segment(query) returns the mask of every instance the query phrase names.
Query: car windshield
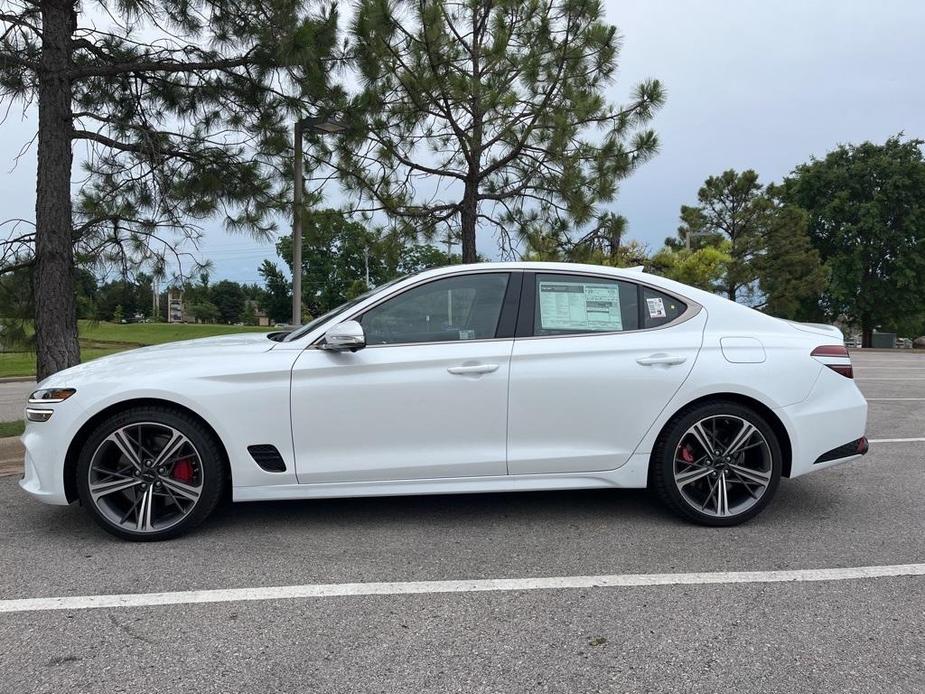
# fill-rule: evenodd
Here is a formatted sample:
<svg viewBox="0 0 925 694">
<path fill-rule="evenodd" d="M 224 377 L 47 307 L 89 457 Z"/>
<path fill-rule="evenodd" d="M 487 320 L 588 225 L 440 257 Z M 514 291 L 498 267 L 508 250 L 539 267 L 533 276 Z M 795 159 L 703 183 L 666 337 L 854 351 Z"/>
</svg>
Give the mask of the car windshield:
<svg viewBox="0 0 925 694">
<path fill-rule="evenodd" d="M 340 305 L 328 312 L 314 319 L 305 325 L 290 333 L 286 337 L 283 341 L 288 342 L 296 340 L 300 338 L 370 297 L 405 279 L 411 275 L 404 275 L 393 279 L 358 296 Z"/>
</svg>

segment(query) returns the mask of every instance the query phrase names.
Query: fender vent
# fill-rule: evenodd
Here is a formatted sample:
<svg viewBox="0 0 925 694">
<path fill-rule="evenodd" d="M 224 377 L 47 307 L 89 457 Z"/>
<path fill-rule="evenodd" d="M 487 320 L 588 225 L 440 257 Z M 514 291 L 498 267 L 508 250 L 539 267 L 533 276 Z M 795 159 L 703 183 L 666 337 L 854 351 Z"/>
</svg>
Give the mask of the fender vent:
<svg viewBox="0 0 925 694">
<path fill-rule="evenodd" d="M 264 470 L 270 472 L 286 472 L 286 466 L 278 450 L 274 445 L 266 444 L 248 446 L 248 450 L 255 462 Z"/>
</svg>

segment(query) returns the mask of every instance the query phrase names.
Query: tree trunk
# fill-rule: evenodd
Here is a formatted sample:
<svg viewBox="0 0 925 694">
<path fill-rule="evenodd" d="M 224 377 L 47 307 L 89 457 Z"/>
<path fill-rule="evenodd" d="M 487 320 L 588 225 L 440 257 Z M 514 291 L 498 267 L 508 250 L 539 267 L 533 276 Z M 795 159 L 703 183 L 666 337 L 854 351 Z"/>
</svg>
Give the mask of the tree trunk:
<svg viewBox="0 0 925 694">
<path fill-rule="evenodd" d="M 871 319 L 868 317 L 862 317 L 861 325 L 862 329 L 862 342 L 861 346 L 864 348 L 870 348 L 872 345 L 872 337 L 873 329 L 871 325 Z"/>
<path fill-rule="evenodd" d="M 39 129 L 38 127 L 34 298 L 38 380 L 80 362 L 80 353 L 77 332 L 73 253 L 70 179 L 72 163 L 71 135 L 72 131 L 72 100 L 70 80 L 67 73 L 70 63 L 70 42 L 75 23 L 74 0 L 47 0 L 41 3 L 43 39 L 38 95 Z"/>
<path fill-rule="evenodd" d="M 461 208 L 461 229 L 462 263 L 477 263 L 476 236 L 477 204 L 475 184 L 467 182 Z"/>
</svg>

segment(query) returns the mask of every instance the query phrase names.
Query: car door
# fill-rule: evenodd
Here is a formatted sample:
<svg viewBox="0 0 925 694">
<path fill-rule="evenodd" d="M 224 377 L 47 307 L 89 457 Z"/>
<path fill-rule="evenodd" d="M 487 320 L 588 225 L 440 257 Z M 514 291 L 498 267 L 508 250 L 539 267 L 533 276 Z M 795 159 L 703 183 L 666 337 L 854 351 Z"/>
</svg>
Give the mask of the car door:
<svg viewBox="0 0 925 694">
<path fill-rule="evenodd" d="M 572 273 L 526 273 L 515 346 L 512 354 L 509 415 L 508 468 L 511 474 L 588 472 L 614 469 L 623 465 L 690 372 L 702 342 L 705 314 L 697 305 L 640 284 L 607 277 Z"/>
<path fill-rule="evenodd" d="M 519 272 L 471 272 L 424 281 L 387 298 L 355 317 L 364 328 L 366 347 L 352 353 L 309 348 L 299 355 L 292 372 L 291 412 L 297 474 L 300 483 L 375 481 L 506 475 L 506 426 L 509 369 L 521 277 Z"/>
</svg>

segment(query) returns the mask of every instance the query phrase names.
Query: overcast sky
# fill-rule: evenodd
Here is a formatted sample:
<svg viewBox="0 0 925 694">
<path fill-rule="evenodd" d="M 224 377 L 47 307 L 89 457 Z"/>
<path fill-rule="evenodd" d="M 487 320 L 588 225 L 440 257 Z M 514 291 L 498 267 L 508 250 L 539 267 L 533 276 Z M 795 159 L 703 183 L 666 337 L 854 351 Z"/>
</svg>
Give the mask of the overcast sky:
<svg viewBox="0 0 925 694">
<path fill-rule="evenodd" d="M 624 37 L 618 79 L 611 89 L 611 99 L 622 102 L 635 82 L 652 76 L 663 81 L 669 98 L 653 122 L 661 141 L 661 152 L 625 182 L 611 208 L 629 219 L 629 237 L 657 246 L 677 228 L 679 206 L 693 202 L 702 180 L 727 168 L 754 168 L 765 182 L 777 180 L 813 155 L 820 157 L 839 143 L 880 142 L 899 131 L 925 138 L 925 3 L 920 0 L 605 0 L 607 16 Z M 0 131 L 0 218 L 34 216 L 34 147 L 12 173 L 7 173 L 18 150 L 34 133 L 35 115 L 31 112 L 23 123 L 12 113 Z M 258 246 L 248 238 L 230 236 L 215 225 L 207 234 L 202 253 L 215 262 L 213 277 L 257 282 L 256 269 L 263 257 L 276 257 L 272 247 Z M 479 248 L 487 256 L 493 249 Z"/>
</svg>

